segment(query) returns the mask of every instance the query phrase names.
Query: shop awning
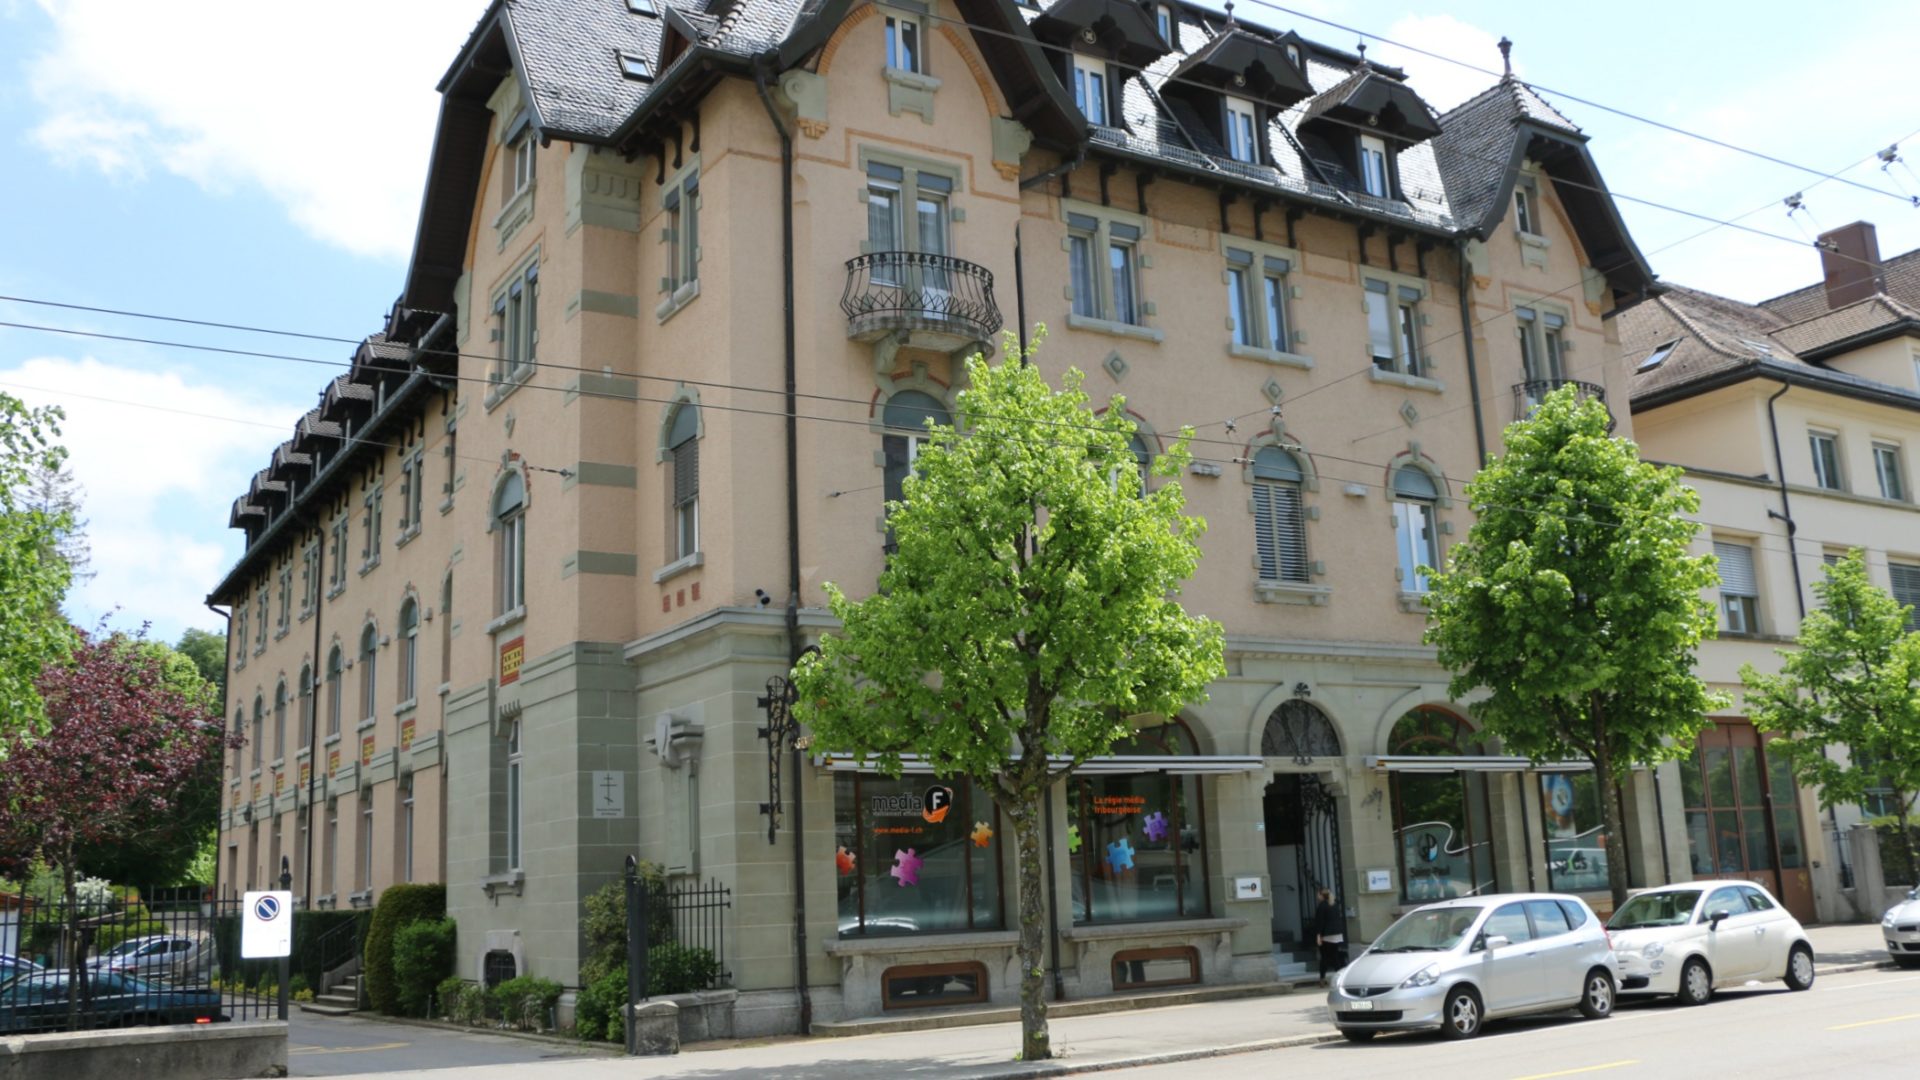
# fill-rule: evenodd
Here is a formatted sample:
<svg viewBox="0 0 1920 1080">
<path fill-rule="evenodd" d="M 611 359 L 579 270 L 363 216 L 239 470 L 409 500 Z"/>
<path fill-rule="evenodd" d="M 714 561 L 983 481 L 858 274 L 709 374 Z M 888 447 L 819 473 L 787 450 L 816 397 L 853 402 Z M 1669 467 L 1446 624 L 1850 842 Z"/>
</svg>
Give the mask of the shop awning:
<svg viewBox="0 0 1920 1080">
<path fill-rule="evenodd" d="M 1160 773 L 1175 775 L 1219 774 L 1259 771 L 1265 764 L 1261 757 L 1247 755 L 1112 755 L 1088 759 L 1075 770 L 1077 775 Z M 816 765 L 838 772 L 871 771 L 871 766 L 862 767 L 851 754 L 827 754 L 815 757 Z M 936 770 L 919 755 L 901 755 L 902 773 L 907 774 L 931 775 Z M 1056 756 L 1049 759 L 1050 767 L 1063 769 L 1071 760 L 1066 756 Z"/>
<path fill-rule="evenodd" d="M 1365 757 L 1365 767 L 1373 770 L 1393 772 L 1452 772 L 1461 771 L 1484 772 L 1590 772 L 1593 768 L 1591 761 L 1580 759 L 1534 764 L 1524 757 L 1504 756 L 1457 756 L 1380 755 Z"/>
</svg>

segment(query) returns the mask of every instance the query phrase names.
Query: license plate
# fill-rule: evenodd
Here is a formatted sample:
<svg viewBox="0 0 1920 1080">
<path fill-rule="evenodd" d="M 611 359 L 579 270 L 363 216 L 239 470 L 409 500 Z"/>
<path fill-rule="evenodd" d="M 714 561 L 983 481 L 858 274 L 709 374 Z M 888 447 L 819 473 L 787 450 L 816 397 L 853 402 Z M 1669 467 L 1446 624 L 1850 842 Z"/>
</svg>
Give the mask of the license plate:
<svg viewBox="0 0 1920 1080">
<path fill-rule="evenodd" d="M 1352 1011 L 1371 1011 L 1374 1007 L 1374 1002 L 1367 1000 L 1361 1000 L 1350 1002 L 1348 1006 Z"/>
</svg>

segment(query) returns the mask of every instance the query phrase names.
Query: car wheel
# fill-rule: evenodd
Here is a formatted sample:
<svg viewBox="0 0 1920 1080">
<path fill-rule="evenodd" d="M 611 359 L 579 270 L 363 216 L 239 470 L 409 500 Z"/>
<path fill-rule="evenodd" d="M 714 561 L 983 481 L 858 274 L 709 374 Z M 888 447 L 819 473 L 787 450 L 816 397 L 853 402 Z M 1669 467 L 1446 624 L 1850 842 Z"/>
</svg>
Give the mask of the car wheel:
<svg viewBox="0 0 1920 1080">
<path fill-rule="evenodd" d="M 1612 1015 L 1615 1002 L 1615 986 L 1611 975 L 1603 969 L 1596 968 L 1588 974 L 1579 1005 L 1580 1013 L 1588 1019 L 1603 1019 Z"/>
<path fill-rule="evenodd" d="M 1812 950 L 1805 944 L 1796 944 L 1790 952 L 1785 975 L 1785 981 L 1789 989 L 1797 991 L 1807 990 L 1813 985 L 1815 978 L 1814 960 Z"/>
<path fill-rule="evenodd" d="M 1340 1034 L 1348 1041 L 1355 1043 L 1363 1043 L 1370 1042 L 1377 1034 L 1374 1030 L 1358 1029 L 1340 1029 Z"/>
<path fill-rule="evenodd" d="M 1457 987 L 1448 994 L 1442 1012 L 1442 1034 L 1449 1039 L 1467 1039 L 1479 1034 L 1483 1019 L 1481 1002 L 1472 990 L 1464 987 Z"/>
<path fill-rule="evenodd" d="M 1703 959 L 1696 957 L 1689 959 L 1682 968 L 1677 997 L 1681 1005 L 1696 1006 L 1706 1003 L 1712 997 L 1712 980 L 1710 970 Z"/>
</svg>

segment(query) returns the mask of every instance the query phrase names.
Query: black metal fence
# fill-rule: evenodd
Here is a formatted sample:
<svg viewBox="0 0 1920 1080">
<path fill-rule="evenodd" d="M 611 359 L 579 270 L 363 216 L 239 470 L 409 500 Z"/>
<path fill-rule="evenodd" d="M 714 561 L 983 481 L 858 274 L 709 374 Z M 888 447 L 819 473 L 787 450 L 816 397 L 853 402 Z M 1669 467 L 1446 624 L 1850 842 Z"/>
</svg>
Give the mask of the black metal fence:
<svg viewBox="0 0 1920 1080">
<path fill-rule="evenodd" d="M 138 891 L 118 890 L 111 896 L 84 896 L 75 901 L 29 902 L 20 910 L 15 951 L 0 967 L 0 1034 L 20 1034 L 166 1024 L 190 1024 L 285 1018 L 285 987 L 279 963 L 251 962 L 253 978 L 245 977 L 236 951 L 242 900 L 171 895 L 152 905 Z"/>
<path fill-rule="evenodd" d="M 993 294 L 993 274 L 984 267 L 949 256 L 921 252 L 887 251 L 861 255 L 847 261 L 848 275 L 840 305 L 854 334 L 877 333 L 906 329 L 925 329 L 986 342 L 1004 323 Z"/>
<path fill-rule="evenodd" d="M 628 941 L 628 1009 L 652 996 L 721 988 L 732 981 L 726 965 L 725 933 L 732 891 L 714 878 L 704 883 L 670 884 L 658 877 L 642 876 L 630 858 L 625 880 Z M 629 1024 L 628 1052 L 635 1052 L 633 1032 Z"/>
</svg>

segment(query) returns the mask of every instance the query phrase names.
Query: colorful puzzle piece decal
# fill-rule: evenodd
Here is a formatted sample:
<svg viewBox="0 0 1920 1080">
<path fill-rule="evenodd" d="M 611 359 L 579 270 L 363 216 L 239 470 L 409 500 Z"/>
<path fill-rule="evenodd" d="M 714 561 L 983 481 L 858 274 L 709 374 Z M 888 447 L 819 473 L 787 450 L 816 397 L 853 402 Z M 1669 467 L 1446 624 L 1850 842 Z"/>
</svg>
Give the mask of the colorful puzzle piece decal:
<svg viewBox="0 0 1920 1080">
<path fill-rule="evenodd" d="M 849 875 L 855 870 L 856 860 L 854 854 L 844 847 L 838 847 L 836 853 L 835 860 L 839 875 Z"/>
<path fill-rule="evenodd" d="M 1156 843 L 1163 842 L 1168 839 L 1170 828 L 1170 823 L 1163 813 L 1156 811 L 1145 818 L 1143 823 L 1146 841 Z"/>
<path fill-rule="evenodd" d="M 994 834 L 987 822 L 975 822 L 975 827 L 971 835 L 971 839 L 976 847 L 985 848 L 989 846 Z"/>
<path fill-rule="evenodd" d="M 1068 834 L 1068 845 L 1070 854 L 1078 854 L 1082 846 L 1082 840 L 1077 824 L 1069 825 Z"/>
<path fill-rule="evenodd" d="M 901 887 L 917 885 L 919 871 L 923 864 L 923 859 L 917 855 L 914 849 L 895 850 L 895 864 L 889 872 L 898 882 Z"/>
<path fill-rule="evenodd" d="M 1134 851 L 1128 839 L 1124 837 L 1107 845 L 1106 860 L 1112 873 L 1116 875 L 1134 868 Z"/>
</svg>

